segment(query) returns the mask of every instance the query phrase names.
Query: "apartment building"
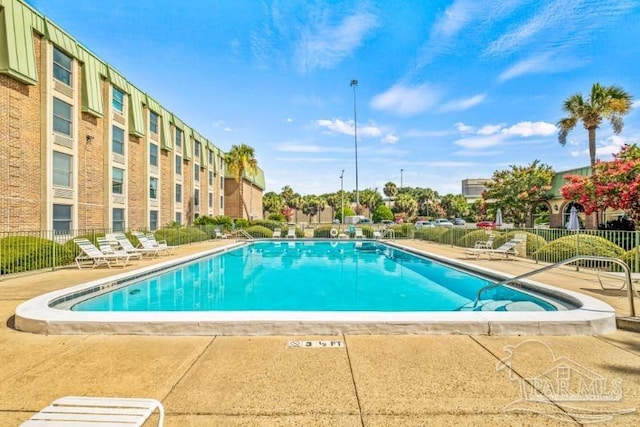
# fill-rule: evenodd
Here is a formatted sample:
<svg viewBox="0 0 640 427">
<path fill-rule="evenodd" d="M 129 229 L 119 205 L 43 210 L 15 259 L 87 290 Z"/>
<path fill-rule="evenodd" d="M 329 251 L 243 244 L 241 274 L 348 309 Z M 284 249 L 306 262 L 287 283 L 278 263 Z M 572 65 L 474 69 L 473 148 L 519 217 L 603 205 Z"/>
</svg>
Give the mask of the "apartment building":
<svg viewBox="0 0 640 427">
<path fill-rule="evenodd" d="M 102 228 L 124 229 L 128 228 L 155 229 L 174 221 L 187 225 L 200 215 L 225 215 L 225 153 L 170 111 L 50 20 L 21 0 L 0 0 L 0 231 L 54 230 L 62 234 L 67 230 Z M 261 196 L 265 177 L 260 170 L 257 176 L 246 179 L 252 190 L 256 188 Z"/>
</svg>

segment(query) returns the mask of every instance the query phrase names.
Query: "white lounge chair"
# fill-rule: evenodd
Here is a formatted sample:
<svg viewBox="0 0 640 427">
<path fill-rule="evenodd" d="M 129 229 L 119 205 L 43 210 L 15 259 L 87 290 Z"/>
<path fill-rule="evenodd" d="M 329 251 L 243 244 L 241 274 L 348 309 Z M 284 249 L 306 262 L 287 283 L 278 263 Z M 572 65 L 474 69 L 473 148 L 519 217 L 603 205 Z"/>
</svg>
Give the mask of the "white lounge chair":
<svg viewBox="0 0 640 427">
<path fill-rule="evenodd" d="M 489 234 L 488 239 L 489 240 L 480 241 L 476 241 L 474 245 L 474 249 L 493 249 L 493 246 L 494 234 Z"/>
<path fill-rule="evenodd" d="M 597 271 L 597 275 L 601 288 L 605 290 L 623 290 L 627 288 L 626 273 L 622 272 L 617 272 Z M 633 282 L 635 294 L 640 297 L 640 273 L 631 273 L 631 281 Z M 601 276 L 612 279 L 617 279 L 614 285 L 610 283 L 606 281 L 604 283 Z"/>
<path fill-rule="evenodd" d="M 476 259 L 480 257 L 480 255 L 487 255 L 491 259 L 495 256 L 497 256 L 507 260 L 510 257 L 518 257 L 518 252 L 516 246 L 524 242 L 525 237 L 517 236 L 495 249 L 477 248 L 467 248 L 464 253 L 467 257 L 474 256 Z"/>
<path fill-rule="evenodd" d="M 162 427 L 164 423 L 164 408 L 158 400 L 152 399 L 93 397 L 84 397 L 68 396 L 56 400 L 21 424 L 21 427 L 74 426 L 142 426 L 157 409 L 159 414 L 158 427 Z"/>
<path fill-rule="evenodd" d="M 382 233 L 379 231 L 374 231 L 373 234 L 373 238 L 376 239 L 381 239 L 382 237 Z"/>
<path fill-rule="evenodd" d="M 365 237 L 363 233 L 362 229 L 358 228 L 356 228 L 354 234 L 354 238 L 358 238 L 363 239 Z"/>
<path fill-rule="evenodd" d="M 221 232 L 220 229 L 215 228 L 217 229 L 214 230 L 215 234 L 215 239 L 226 239 L 228 238 L 227 234 Z"/>
<path fill-rule="evenodd" d="M 287 234 L 286 238 L 296 238 L 295 228 L 289 228 Z"/>
<path fill-rule="evenodd" d="M 281 229 L 279 228 L 275 228 L 273 233 L 272 238 L 281 238 Z"/>
<path fill-rule="evenodd" d="M 145 247 L 138 248 L 133 245 L 128 239 L 125 234 L 121 233 L 113 233 L 110 236 L 116 239 L 124 251 L 131 255 L 132 254 L 139 254 L 151 256 L 152 259 L 161 251 L 157 248 L 143 248 Z"/>
<path fill-rule="evenodd" d="M 148 233 L 143 237 L 146 237 L 146 242 L 141 241 L 141 245 L 144 247 L 156 248 L 160 249 L 161 253 L 165 253 L 165 254 L 169 255 L 173 254 L 174 246 L 169 246 L 165 240 L 157 241 L 153 233 Z M 140 242 L 140 237 L 139 240 Z"/>
<path fill-rule="evenodd" d="M 129 255 L 125 253 L 123 254 L 106 254 L 101 251 L 90 241 L 85 238 L 77 238 L 73 241 L 79 246 L 83 253 L 75 258 L 76 265 L 81 269 L 83 261 L 91 261 L 93 269 L 94 268 L 102 264 L 106 264 L 111 269 L 111 263 L 120 261 L 123 263 L 123 267 L 129 262 Z"/>
<path fill-rule="evenodd" d="M 97 237 L 96 239 L 98 246 L 99 250 L 105 254 L 125 256 L 129 256 L 130 259 L 134 257 L 140 259 L 142 258 L 142 254 L 138 252 L 133 253 L 129 253 L 124 250 L 120 248 L 120 245 L 117 240 L 113 238 L 103 237 Z"/>
</svg>

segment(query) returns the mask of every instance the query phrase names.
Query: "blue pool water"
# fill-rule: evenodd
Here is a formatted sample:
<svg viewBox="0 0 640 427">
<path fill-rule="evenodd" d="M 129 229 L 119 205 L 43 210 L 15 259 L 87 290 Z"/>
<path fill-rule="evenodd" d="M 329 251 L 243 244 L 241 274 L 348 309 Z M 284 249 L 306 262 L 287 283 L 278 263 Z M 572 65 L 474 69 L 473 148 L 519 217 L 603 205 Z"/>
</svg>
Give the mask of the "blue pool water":
<svg viewBox="0 0 640 427">
<path fill-rule="evenodd" d="M 507 287 L 497 287 L 483 293 L 483 302 L 472 309 L 478 290 L 492 282 L 477 275 L 376 242 L 285 241 L 281 242 L 258 242 L 194 261 L 75 304 L 71 309 L 78 311 L 238 311 L 242 310 L 305 311 L 432 311 L 481 310 L 507 311 L 556 310 L 554 306 L 529 294 Z"/>
</svg>

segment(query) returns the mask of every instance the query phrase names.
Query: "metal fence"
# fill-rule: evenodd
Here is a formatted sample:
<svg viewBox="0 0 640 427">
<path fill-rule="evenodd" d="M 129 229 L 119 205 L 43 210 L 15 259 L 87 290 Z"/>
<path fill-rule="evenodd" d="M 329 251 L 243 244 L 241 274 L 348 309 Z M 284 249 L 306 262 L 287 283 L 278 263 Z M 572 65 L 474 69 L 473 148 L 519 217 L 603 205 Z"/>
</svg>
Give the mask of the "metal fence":
<svg viewBox="0 0 640 427">
<path fill-rule="evenodd" d="M 564 229 L 514 229 L 492 230 L 458 227 L 417 228 L 410 224 L 392 226 L 364 225 L 358 227 L 366 238 L 380 237 L 398 239 L 415 239 L 459 247 L 472 247 L 479 241 L 487 240 L 490 232 L 494 234 L 493 248 L 497 247 L 513 238 L 515 232 L 527 233 L 526 243 L 519 252 L 519 256 L 529 258 L 542 263 L 552 263 L 580 255 L 598 255 L 622 259 L 635 272 L 640 271 L 640 232 L 592 230 L 569 231 Z M 87 238 L 95 243 L 97 238 L 115 231 L 111 229 L 70 230 L 64 233 L 48 231 L 10 233 L 0 233 L 0 277 L 22 272 L 46 269 L 52 270 L 72 264 L 80 250 L 72 239 L 79 237 Z M 287 238 L 288 230 L 293 228 L 296 238 L 316 238 L 355 237 L 356 226 L 343 224 L 302 224 L 298 226 L 291 224 L 265 224 L 243 227 L 213 225 L 163 228 L 154 232 L 156 239 L 166 241 L 168 245 L 179 246 L 219 238 L 214 231 L 218 229 L 229 238 L 243 239 L 250 238 L 272 238 L 275 230 L 279 227 L 281 238 Z M 594 268 L 612 268 L 593 261 L 584 261 L 580 266 Z M 127 235 L 134 245 L 139 242 L 127 229 Z"/>
</svg>

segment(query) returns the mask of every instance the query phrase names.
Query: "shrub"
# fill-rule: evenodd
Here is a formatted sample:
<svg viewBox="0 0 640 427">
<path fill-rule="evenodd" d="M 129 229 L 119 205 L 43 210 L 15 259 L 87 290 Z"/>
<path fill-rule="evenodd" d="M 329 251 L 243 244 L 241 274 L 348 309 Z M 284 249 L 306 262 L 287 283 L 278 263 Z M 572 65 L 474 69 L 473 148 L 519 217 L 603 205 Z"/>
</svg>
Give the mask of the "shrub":
<svg viewBox="0 0 640 427">
<path fill-rule="evenodd" d="M 273 221 L 284 222 L 286 221 L 286 217 L 283 214 L 279 213 L 272 213 L 266 218 L 269 220 Z"/>
<path fill-rule="evenodd" d="M 209 238 L 208 233 L 199 228 L 193 227 L 188 227 L 179 229 L 171 228 L 163 228 L 153 233 L 157 240 L 165 240 L 169 246 L 175 246 L 194 242 L 198 242 L 206 240 Z"/>
<path fill-rule="evenodd" d="M 255 225 L 248 227 L 245 231 L 250 235 L 255 238 L 271 238 L 273 234 L 272 230 L 266 227 L 258 225 Z"/>
<path fill-rule="evenodd" d="M 242 218 L 237 218 L 239 219 L 235 219 L 235 227 L 238 228 L 247 228 L 251 225 L 250 224 L 249 220 Z"/>
<path fill-rule="evenodd" d="M 344 209 L 344 213 L 345 217 L 348 216 L 353 216 L 356 214 L 355 213 L 350 206 L 348 206 L 346 200 L 345 202 Z M 335 219 L 337 219 L 343 222 L 340 210 L 342 210 L 338 207 L 335 214 Z"/>
<path fill-rule="evenodd" d="M 323 225 L 316 227 L 314 230 L 314 238 L 331 238 L 330 232 L 332 228 L 336 228 L 334 226 L 328 225 Z"/>
<path fill-rule="evenodd" d="M 562 237 L 551 242 L 537 250 L 533 255 L 533 258 L 553 263 L 561 261 L 572 257 L 576 255 L 594 255 L 618 258 L 623 254 L 624 250 L 620 247 L 601 237 L 584 234 L 573 234 L 573 235 Z M 579 262 L 582 266 L 587 262 Z"/>
<path fill-rule="evenodd" d="M 195 219 L 194 225 L 217 225 L 222 230 L 230 230 L 232 227 L 232 219 L 224 215 L 214 216 L 215 217 L 210 217 L 206 216 L 201 216 Z"/>
<path fill-rule="evenodd" d="M 394 216 L 392 211 L 386 205 L 382 204 L 383 205 L 378 206 L 373 213 L 373 217 L 372 218 L 373 222 L 378 223 L 383 220 L 394 220 Z"/>
<path fill-rule="evenodd" d="M 439 242 L 441 236 L 447 232 L 447 229 L 444 227 L 428 227 L 430 228 L 425 227 L 415 231 L 415 238 L 417 239 L 434 242 Z"/>
<path fill-rule="evenodd" d="M 7 274 L 34 270 L 69 264 L 73 261 L 78 247 L 71 240 L 71 245 L 63 244 L 59 244 L 50 240 L 37 237 L 21 236 L 13 236 L 0 239 L 0 274 Z"/>
<path fill-rule="evenodd" d="M 632 272 L 640 272 L 640 246 L 637 247 L 626 252 L 620 257 L 622 261 L 624 261 L 630 268 Z M 610 268 L 615 271 L 622 271 L 622 268 L 616 265 Z M 636 283 L 636 287 L 638 286 Z"/>
<path fill-rule="evenodd" d="M 389 229 L 393 230 L 396 238 L 413 238 L 414 234 L 414 228 L 412 224 L 403 224 L 401 225 L 392 225 Z"/>
<path fill-rule="evenodd" d="M 265 227 L 272 231 L 276 228 L 282 228 L 284 224 L 280 221 L 268 220 L 255 220 L 251 222 L 252 227 L 253 226 L 260 226 Z"/>
</svg>

